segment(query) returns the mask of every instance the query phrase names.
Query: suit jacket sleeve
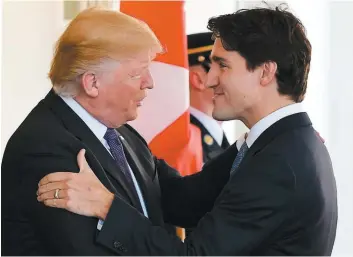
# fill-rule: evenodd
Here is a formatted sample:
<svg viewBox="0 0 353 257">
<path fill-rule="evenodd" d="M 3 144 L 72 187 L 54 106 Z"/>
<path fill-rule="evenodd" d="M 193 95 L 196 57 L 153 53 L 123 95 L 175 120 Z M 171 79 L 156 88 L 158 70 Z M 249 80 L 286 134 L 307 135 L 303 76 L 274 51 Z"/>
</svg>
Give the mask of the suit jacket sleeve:
<svg viewBox="0 0 353 257">
<path fill-rule="evenodd" d="M 148 148 L 148 144 L 138 132 L 129 125 L 123 126 L 135 135 L 135 137 L 128 137 L 138 141 L 131 141 L 131 145 L 138 145 L 141 143 L 145 145 L 148 152 L 146 156 L 155 165 L 156 178 L 158 178 L 161 190 L 161 198 L 164 221 L 168 223 L 183 227 L 194 227 L 200 219 L 206 212 L 210 211 L 216 198 L 229 178 L 230 163 L 228 167 L 221 169 L 217 166 L 217 162 L 225 162 L 216 158 L 214 162 L 209 162 L 205 164 L 201 172 L 193 175 L 182 177 L 177 170 L 171 167 L 164 161 L 156 158 Z M 235 144 L 232 154 L 237 152 Z M 136 147 L 135 151 L 142 151 Z"/>
<path fill-rule="evenodd" d="M 195 174 L 183 177 L 174 169 L 169 166 L 162 160 L 156 160 L 156 165 L 160 182 L 162 201 L 162 207 L 165 221 L 172 224 L 183 227 L 195 227 L 202 216 L 203 217 L 207 212 L 211 211 L 213 204 L 229 178 L 229 173 L 227 169 L 219 169 L 213 164 L 218 162 L 208 162 L 203 168 L 202 171 Z"/>
<path fill-rule="evenodd" d="M 287 164 L 275 156 L 269 156 L 261 158 L 257 158 L 256 163 L 249 165 L 247 171 L 251 169 L 256 176 L 244 176 L 242 183 L 237 183 L 237 187 L 232 186 L 233 180 L 227 185 L 211 212 L 207 213 L 200 221 L 198 225 L 184 243 L 175 236 L 171 235 L 161 228 L 153 226 L 148 220 L 123 202 L 116 198 L 108 214 L 106 222 L 98 237 L 98 241 L 114 250 L 113 242 L 123 246 L 126 250 L 126 254 L 131 255 L 250 255 L 252 250 L 258 247 L 268 239 L 278 229 L 283 226 L 283 222 L 290 211 L 294 188 L 294 178 Z"/>
<path fill-rule="evenodd" d="M 67 171 L 78 172 L 77 160 L 76 159 L 77 154 L 80 149 L 72 149 L 66 144 L 62 146 L 58 143 L 53 145 L 50 151 L 46 150 L 28 153 L 21 156 L 21 165 L 17 166 L 27 174 L 23 178 L 23 200 L 26 205 L 25 209 L 31 210 L 29 215 L 32 220 L 34 232 L 42 238 L 42 242 L 46 245 L 48 252 L 54 255 L 109 255 L 113 253 L 109 250 L 96 242 L 97 228 L 98 219 L 74 214 L 62 209 L 47 207 L 44 204 L 37 201 L 36 196 L 37 186 L 40 179 L 49 173 L 61 171 Z"/>
</svg>

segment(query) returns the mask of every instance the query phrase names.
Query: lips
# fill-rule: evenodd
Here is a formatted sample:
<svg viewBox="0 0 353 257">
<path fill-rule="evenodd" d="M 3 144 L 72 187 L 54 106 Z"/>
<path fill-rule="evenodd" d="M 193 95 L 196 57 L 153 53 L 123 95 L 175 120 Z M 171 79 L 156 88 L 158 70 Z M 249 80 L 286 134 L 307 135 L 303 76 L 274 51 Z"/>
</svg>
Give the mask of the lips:
<svg viewBox="0 0 353 257">
<path fill-rule="evenodd" d="M 143 100 L 146 98 L 144 97 L 142 98 L 141 99 L 136 101 L 137 105 L 138 106 L 142 106 L 143 104 Z"/>
<path fill-rule="evenodd" d="M 224 93 L 222 92 L 214 92 L 213 100 L 214 99 L 215 99 L 220 96 L 224 95 Z"/>
</svg>

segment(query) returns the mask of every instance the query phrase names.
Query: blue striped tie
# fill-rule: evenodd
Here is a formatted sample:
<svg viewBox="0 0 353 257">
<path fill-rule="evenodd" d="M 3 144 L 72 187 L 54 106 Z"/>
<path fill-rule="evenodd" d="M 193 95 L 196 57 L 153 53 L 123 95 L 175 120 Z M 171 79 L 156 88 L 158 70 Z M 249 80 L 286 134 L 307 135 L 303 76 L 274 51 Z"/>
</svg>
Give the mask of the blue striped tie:
<svg viewBox="0 0 353 257">
<path fill-rule="evenodd" d="M 130 171 L 126 157 L 124 153 L 123 145 L 118 137 L 118 134 L 116 130 L 111 128 L 108 128 L 104 136 L 104 138 L 107 142 L 110 148 L 110 151 L 116 163 L 121 169 L 127 180 L 129 184 L 129 186 L 132 191 L 134 195 L 134 196 L 140 205 L 141 206 L 137 206 L 142 210 L 142 207 L 138 197 L 137 191 Z"/>
<path fill-rule="evenodd" d="M 231 175 L 236 171 L 240 164 L 242 160 L 246 154 L 249 148 L 248 147 L 246 143 L 247 142 L 244 142 L 241 147 L 232 165 L 232 167 L 230 173 Z"/>
</svg>

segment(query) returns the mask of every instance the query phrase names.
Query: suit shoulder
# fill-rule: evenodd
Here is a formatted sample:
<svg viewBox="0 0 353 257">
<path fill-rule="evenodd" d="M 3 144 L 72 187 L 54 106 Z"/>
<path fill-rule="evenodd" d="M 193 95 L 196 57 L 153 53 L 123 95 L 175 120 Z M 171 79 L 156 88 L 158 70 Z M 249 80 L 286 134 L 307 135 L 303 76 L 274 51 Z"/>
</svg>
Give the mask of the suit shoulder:
<svg viewBox="0 0 353 257">
<path fill-rule="evenodd" d="M 275 139 L 268 147 L 271 151 L 286 157 L 289 160 L 294 161 L 312 159 L 313 161 L 315 156 L 320 155 L 323 157 L 328 155 L 325 145 L 312 127 L 301 127 L 283 134 Z M 310 155 L 313 158 L 309 158 Z"/>
<path fill-rule="evenodd" d="M 10 137 L 6 145 L 5 153 L 9 153 L 13 154 L 15 152 L 18 154 L 22 153 L 23 154 L 43 152 L 52 152 L 59 148 L 61 149 L 67 147 L 72 140 L 72 137 L 64 126 L 55 116 L 51 111 L 40 103 L 28 114 L 28 115 Z"/>
</svg>

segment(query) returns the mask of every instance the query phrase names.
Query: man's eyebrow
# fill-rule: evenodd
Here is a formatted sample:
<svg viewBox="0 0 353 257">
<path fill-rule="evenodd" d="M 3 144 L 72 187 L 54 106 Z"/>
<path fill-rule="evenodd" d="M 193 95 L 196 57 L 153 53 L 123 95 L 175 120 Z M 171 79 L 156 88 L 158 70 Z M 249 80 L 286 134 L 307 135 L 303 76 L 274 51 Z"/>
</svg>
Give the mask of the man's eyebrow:
<svg viewBox="0 0 353 257">
<path fill-rule="evenodd" d="M 210 56 L 211 61 L 218 63 L 223 62 L 228 63 L 228 60 L 222 57 L 221 57 L 214 55 L 212 56 Z"/>
</svg>

